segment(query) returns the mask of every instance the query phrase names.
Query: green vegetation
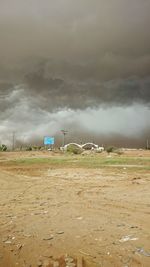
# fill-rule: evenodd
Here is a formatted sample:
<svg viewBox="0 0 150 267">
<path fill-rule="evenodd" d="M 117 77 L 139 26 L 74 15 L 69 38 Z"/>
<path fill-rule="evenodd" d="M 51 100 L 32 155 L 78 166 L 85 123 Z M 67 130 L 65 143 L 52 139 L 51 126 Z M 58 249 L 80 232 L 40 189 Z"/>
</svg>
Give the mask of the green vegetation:
<svg viewBox="0 0 150 267">
<path fill-rule="evenodd" d="M 107 152 L 108 153 L 115 152 L 116 148 L 114 146 L 110 146 L 105 149 Z"/>
<path fill-rule="evenodd" d="M 90 155 L 86 156 L 80 155 L 75 155 L 65 154 L 61 156 L 55 156 L 47 158 L 31 158 L 19 159 L 11 161 L 8 161 L 7 164 L 13 164 L 25 166 L 29 165 L 33 165 L 37 164 L 42 167 L 42 166 L 47 165 L 52 168 L 61 168 L 65 167 L 72 168 L 95 168 L 112 167 L 125 168 L 123 167 L 138 168 L 144 168 L 148 170 L 150 169 L 150 158 L 134 157 L 122 157 L 118 156 L 112 157 L 101 157 L 97 155 Z"/>
<path fill-rule="evenodd" d="M 3 143 L 0 147 L 0 151 L 7 151 L 7 146 L 4 144 Z"/>
<path fill-rule="evenodd" d="M 26 148 L 26 151 L 32 151 L 32 147 L 30 146 Z"/>
<path fill-rule="evenodd" d="M 43 148 L 40 146 L 33 146 L 32 149 L 33 150 L 37 151 L 35 150 L 41 150 Z"/>
<path fill-rule="evenodd" d="M 74 154 L 78 155 L 76 154 L 80 154 L 84 151 L 82 149 L 74 145 L 69 145 L 67 148 L 67 152 Z"/>
<path fill-rule="evenodd" d="M 42 147 L 40 146 L 27 146 L 27 148 L 26 146 L 24 150 L 27 151 L 37 151 L 42 149 Z M 23 150 L 22 146 L 20 150 Z"/>
</svg>

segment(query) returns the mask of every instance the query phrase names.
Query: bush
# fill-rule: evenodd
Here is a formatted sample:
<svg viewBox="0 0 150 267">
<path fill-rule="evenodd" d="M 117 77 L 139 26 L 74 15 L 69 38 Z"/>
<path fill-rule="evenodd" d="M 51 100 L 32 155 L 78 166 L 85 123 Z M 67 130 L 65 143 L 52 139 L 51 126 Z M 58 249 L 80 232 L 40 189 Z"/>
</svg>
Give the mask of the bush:
<svg viewBox="0 0 150 267">
<path fill-rule="evenodd" d="M 26 148 L 26 151 L 32 151 L 32 147 L 30 146 Z"/>
<path fill-rule="evenodd" d="M 7 146 L 4 144 L 3 143 L 0 147 L 0 151 L 6 151 L 7 150 Z"/>
<path fill-rule="evenodd" d="M 77 147 L 78 146 L 72 145 L 71 145 L 67 147 L 67 152 L 75 154 L 81 154 L 83 150 L 82 149 Z"/>
<path fill-rule="evenodd" d="M 110 153 L 115 152 L 116 148 L 114 146 L 110 146 L 106 148 L 107 153 Z"/>
<path fill-rule="evenodd" d="M 117 155 L 121 155 L 125 153 L 121 150 L 119 149 L 118 149 L 114 151 Z"/>
<path fill-rule="evenodd" d="M 33 145 L 32 150 L 41 150 L 41 146 L 34 146 Z"/>
</svg>

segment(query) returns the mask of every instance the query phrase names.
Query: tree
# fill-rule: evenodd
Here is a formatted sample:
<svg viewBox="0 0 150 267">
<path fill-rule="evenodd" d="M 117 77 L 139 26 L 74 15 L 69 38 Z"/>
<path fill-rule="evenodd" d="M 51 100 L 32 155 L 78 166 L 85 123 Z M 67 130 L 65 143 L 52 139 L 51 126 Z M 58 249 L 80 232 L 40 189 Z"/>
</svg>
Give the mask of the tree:
<svg viewBox="0 0 150 267">
<path fill-rule="evenodd" d="M 7 150 L 7 146 L 4 144 L 3 143 L 0 147 L 0 151 L 6 151 Z"/>
</svg>

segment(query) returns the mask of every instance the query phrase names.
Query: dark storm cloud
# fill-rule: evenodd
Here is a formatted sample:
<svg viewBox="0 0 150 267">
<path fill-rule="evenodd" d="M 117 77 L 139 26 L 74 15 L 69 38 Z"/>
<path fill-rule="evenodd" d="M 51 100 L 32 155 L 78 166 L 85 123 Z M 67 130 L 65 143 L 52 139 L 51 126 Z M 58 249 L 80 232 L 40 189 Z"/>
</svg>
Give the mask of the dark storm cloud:
<svg viewBox="0 0 150 267">
<path fill-rule="evenodd" d="M 98 106 L 99 104 L 120 105 L 129 105 L 135 103 L 139 103 L 150 104 L 150 77 L 139 77 L 135 76 L 126 78 L 127 79 L 119 78 L 114 80 L 106 81 L 97 81 L 90 78 L 90 77 L 84 80 L 65 78 L 52 78 L 49 68 L 44 65 L 37 70 L 31 73 L 26 74 L 24 78 L 26 83 L 28 87 L 29 94 L 33 93 L 37 95 L 39 94 L 43 96 L 47 99 L 47 102 L 52 100 L 56 108 L 63 107 L 67 107 L 75 109 L 81 109 L 85 108 L 89 106 Z"/>
<path fill-rule="evenodd" d="M 59 96 L 61 105 L 78 108 L 104 102 L 126 104 L 138 101 L 148 103 L 150 99 L 149 94 L 149 88 L 150 62 L 150 37 L 149 32 L 150 18 L 149 14 L 150 8 L 150 0 L 134 0 L 130 1 L 116 0 L 111 1 L 97 0 L 91 1 L 85 0 L 77 1 L 69 0 L 46 1 L 36 0 L 26 1 L 14 0 L 13 2 L 9 0 L 4 1 L 0 1 L 0 52 L 1 66 L 4 68 L 0 74 L 1 79 L 10 80 L 17 83 L 27 83 L 31 95 L 37 92 L 44 97 L 53 97 L 53 106 L 59 107 L 58 98 Z M 86 103 L 82 105 L 82 97 L 83 95 Z"/>
<path fill-rule="evenodd" d="M 131 62 L 132 58 L 143 61 L 145 56 L 149 55 L 150 36 L 148 27 L 150 20 L 149 16 L 150 4 L 149 0 L 133 0 L 129 1 L 119 0 L 106 1 L 102 0 L 83 0 L 79 1 L 69 0 L 46 1 L 36 0 L 25 1 L 21 0 L 7 0 L 3 1 L 1 0 L 0 7 L 1 57 L 7 59 L 23 58 L 33 56 L 51 57 L 57 59 L 68 59 L 70 63 L 71 60 L 82 64 L 90 63 L 99 66 L 102 61 L 109 61 L 113 66 L 115 61 L 120 61 L 120 66 L 125 65 Z M 104 72 L 109 76 L 111 71 L 111 67 L 110 70 L 101 70 Z"/>
<path fill-rule="evenodd" d="M 32 127 L 36 122 L 39 126 L 50 119 L 54 122 L 48 126 L 56 132 L 61 125 L 61 117 L 65 109 L 68 110 L 65 120 L 69 120 L 68 125 L 71 125 L 70 118 L 70 110 L 85 112 L 90 116 L 89 108 L 96 110 L 102 107 L 105 111 L 114 107 L 120 107 L 124 108 L 133 106 L 131 113 L 135 116 L 133 107 L 139 104 L 147 109 L 143 116 L 143 121 L 149 122 L 144 118 L 145 114 L 149 114 L 150 94 L 150 36 L 149 32 L 150 18 L 150 0 L 92 0 L 58 0 L 54 1 L 50 0 L 4 0 L 0 0 L 0 115 L 2 131 L 5 132 L 7 128 L 20 128 L 23 120 L 28 120 L 25 131 L 29 134 Z M 114 125 L 105 129 L 107 134 L 113 132 Z M 80 126 L 80 114 L 74 123 Z M 39 135 L 45 133 L 38 127 L 37 132 Z M 109 125 L 109 112 L 105 118 Z M 117 130 L 123 132 L 118 123 Z M 141 128 L 144 126 L 141 118 L 140 122 Z M 118 121 L 117 116 L 113 119 Z M 85 128 L 85 133 L 88 123 Z M 56 111 L 57 116 L 54 115 Z"/>
</svg>

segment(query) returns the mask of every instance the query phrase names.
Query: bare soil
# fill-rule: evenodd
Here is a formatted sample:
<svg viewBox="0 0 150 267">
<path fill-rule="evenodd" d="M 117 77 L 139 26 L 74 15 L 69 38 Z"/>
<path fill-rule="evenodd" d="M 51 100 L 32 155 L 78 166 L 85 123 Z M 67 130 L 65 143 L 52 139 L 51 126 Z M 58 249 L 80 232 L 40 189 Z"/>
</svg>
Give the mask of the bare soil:
<svg viewBox="0 0 150 267">
<path fill-rule="evenodd" d="M 127 167 L 115 168 L 111 167 L 107 168 L 72 168 L 68 167 L 60 168 L 55 167 L 51 168 L 48 164 L 29 164 L 19 166 L 14 163 L 8 164 L 9 160 L 21 158 L 34 157 L 47 158 L 56 156 L 47 152 L 11 152 L 6 153 L 0 153 L 0 267 L 41 267 L 60 267 L 70 266 L 85 267 L 150 267 L 150 171 L 145 169 L 138 171 L 134 168 L 129 171 Z M 126 151 L 126 156 L 150 157 L 150 152 L 144 151 Z M 66 259 L 72 257 L 69 264 Z"/>
</svg>

